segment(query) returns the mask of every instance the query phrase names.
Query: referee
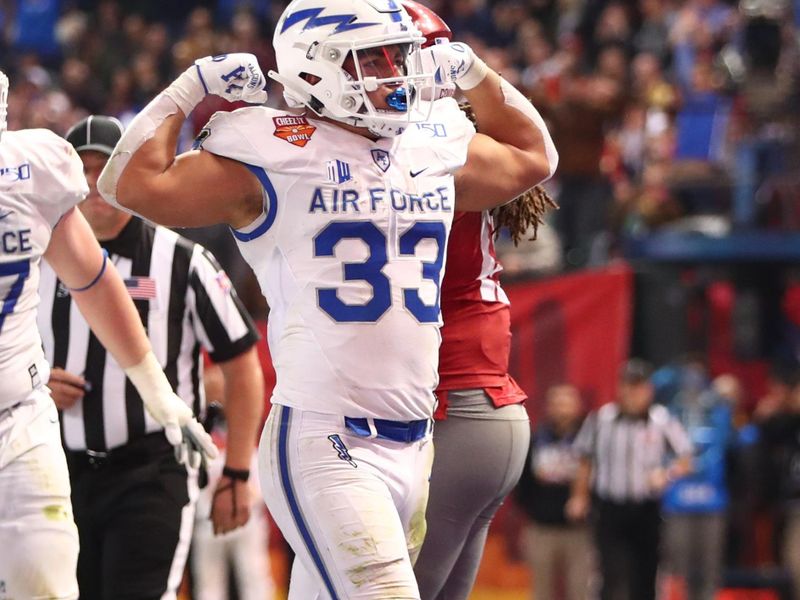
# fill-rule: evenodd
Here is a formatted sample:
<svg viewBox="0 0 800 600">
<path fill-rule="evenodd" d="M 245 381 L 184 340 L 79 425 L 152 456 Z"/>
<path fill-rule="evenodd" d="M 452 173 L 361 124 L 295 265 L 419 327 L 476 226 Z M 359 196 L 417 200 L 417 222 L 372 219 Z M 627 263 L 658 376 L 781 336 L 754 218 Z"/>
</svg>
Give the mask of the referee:
<svg viewBox="0 0 800 600">
<path fill-rule="evenodd" d="M 587 515 L 593 481 L 595 538 L 602 579 L 601 600 L 654 600 L 661 525 L 660 499 L 667 482 L 689 472 L 692 449 L 688 436 L 679 422 L 662 406 L 653 406 L 653 387 L 650 381 L 652 369 L 644 360 L 632 359 L 625 364 L 620 373 L 618 400 L 602 407 L 587 417 L 574 443 L 581 458 L 571 496 L 565 508 L 568 518 L 578 521 Z"/>
<path fill-rule="evenodd" d="M 77 572 L 81 600 L 109 600 L 173 598 L 183 575 L 193 524 L 198 472 L 178 464 L 161 428 L 145 410 L 135 388 L 92 333 L 75 306 L 69 292 L 48 266 L 42 269 L 38 318 L 46 355 L 53 367 L 49 385 L 62 417 L 62 435 L 69 465 L 74 513 L 80 536 L 80 552 Z M 201 417 L 204 412 L 201 347 L 221 366 L 225 382 L 230 437 L 224 474 L 215 491 L 212 515 L 215 532 L 227 531 L 245 523 L 250 515 L 246 481 L 263 406 L 263 382 L 255 346 L 259 335 L 227 278 L 211 254 L 168 229 L 152 225 L 108 205 L 97 192 L 96 181 L 123 130 L 118 120 L 110 117 L 91 116 L 75 125 L 66 136 L 82 159 L 91 194 L 79 206 L 98 239 L 121 274 L 143 322 L 154 351 L 176 393 Z"/>
</svg>

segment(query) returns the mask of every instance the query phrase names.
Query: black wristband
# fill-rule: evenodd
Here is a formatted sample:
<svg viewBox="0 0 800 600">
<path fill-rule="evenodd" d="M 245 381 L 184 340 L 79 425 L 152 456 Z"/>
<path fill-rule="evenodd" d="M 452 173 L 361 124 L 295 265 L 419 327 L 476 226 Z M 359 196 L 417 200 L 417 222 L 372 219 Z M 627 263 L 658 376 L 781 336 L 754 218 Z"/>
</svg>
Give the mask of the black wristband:
<svg viewBox="0 0 800 600">
<path fill-rule="evenodd" d="M 225 466 L 222 471 L 222 475 L 231 479 L 245 482 L 249 480 L 250 473 L 249 469 L 236 469 Z"/>
</svg>

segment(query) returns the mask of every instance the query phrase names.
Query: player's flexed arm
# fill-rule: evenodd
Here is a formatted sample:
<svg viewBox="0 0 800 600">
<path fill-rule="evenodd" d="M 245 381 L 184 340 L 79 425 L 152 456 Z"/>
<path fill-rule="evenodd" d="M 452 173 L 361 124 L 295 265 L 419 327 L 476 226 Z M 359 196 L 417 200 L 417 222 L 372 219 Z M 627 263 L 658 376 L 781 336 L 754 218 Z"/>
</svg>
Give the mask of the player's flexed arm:
<svg viewBox="0 0 800 600">
<path fill-rule="evenodd" d="M 263 211 L 262 189 L 256 177 L 242 164 L 207 152 L 191 151 L 176 158 L 177 139 L 185 118 L 207 94 L 214 94 L 231 101 L 242 100 L 262 104 L 266 99 L 263 75 L 253 54 L 238 53 L 199 59 L 140 112 L 124 133 L 98 180 L 98 189 L 105 199 L 161 224 L 171 226 L 198 226 L 225 223 L 239 229 L 252 221 Z"/>
<path fill-rule="evenodd" d="M 559 158 L 550 135 L 539 113 L 521 93 L 487 66 L 466 44 L 445 42 L 423 49 L 423 64 L 431 62 L 436 72 L 437 82 L 455 84 L 464 93 L 474 112 L 479 133 L 470 142 L 467 162 L 456 174 L 456 202 L 459 210 L 480 210 L 508 202 L 551 176 L 555 171 Z"/>
<path fill-rule="evenodd" d="M 72 207 L 60 220 L 55 228 L 44 256 L 62 281 L 71 291 L 72 297 L 101 343 L 109 350 L 136 387 L 148 411 L 164 428 L 168 441 L 176 447 L 179 460 L 196 462 L 201 458 L 193 453 L 200 452 L 213 459 L 217 452 L 212 440 L 193 416 L 190 408 L 174 394 L 171 387 L 155 357 L 136 310 L 118 273 L 102 252 L 91 229 L 78 209 Z"/>
</svg>

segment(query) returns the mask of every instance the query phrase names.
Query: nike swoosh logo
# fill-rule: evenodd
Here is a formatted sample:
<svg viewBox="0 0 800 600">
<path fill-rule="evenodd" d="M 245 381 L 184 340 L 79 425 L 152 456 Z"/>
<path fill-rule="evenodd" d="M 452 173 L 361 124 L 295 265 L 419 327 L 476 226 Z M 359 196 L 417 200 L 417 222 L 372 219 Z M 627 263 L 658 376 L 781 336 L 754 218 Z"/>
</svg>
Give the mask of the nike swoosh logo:
<svg viewBox="0 0 800 600">
<path fill-rule="evenodd" d="M 428 169 L 428 167 L 426 167 L 422 169 L 415 172 L 413 171 L 409 171 L 409 173 L 412 178 L 416 177 L 420 174 Z"/>
<path fill-rule="evenodd" d="M 0 220 L 1 220 L 7 217 L 13 213 L 13 211 L 7 211 L 9 212 L 0 215 Z"/>
</svg>

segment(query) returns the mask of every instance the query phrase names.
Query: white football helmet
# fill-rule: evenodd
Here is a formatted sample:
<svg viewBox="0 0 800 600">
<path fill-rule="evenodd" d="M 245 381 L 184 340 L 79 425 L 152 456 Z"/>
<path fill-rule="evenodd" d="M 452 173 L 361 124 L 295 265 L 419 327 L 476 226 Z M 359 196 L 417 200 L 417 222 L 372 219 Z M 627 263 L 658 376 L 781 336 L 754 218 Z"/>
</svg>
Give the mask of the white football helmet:
<svg viewBox="0 0 800 600">
<path fill-rule="evenodd" d="M 286 8 L 277 24 L 273 41 L 276 54 L 278 72 L 270 71 L 269 75 L 284 86 L 284 98 L 291 107 L 306 106 L 317 114 L 351 125 L 368 128 L 370 132 L 382 137 L 399 135 L 411 123 L 426 121 L 430 114 L 431 104 L 422 100 L 420 90 L 435 87 L 434 73 L 423 73 L 419 50 L 425 39 L 397 0 L 293 0 Z M 389 91 L 385 97 L 387 108 L 376 107 L 367 94 L 382 88 Z"/>
<path fill-rule="evenodd" d="M 7 111 L 8 103 L 9 81 L 6 75 L 0 70 L 0 137 L 7 128 Z"/>
</svg>

